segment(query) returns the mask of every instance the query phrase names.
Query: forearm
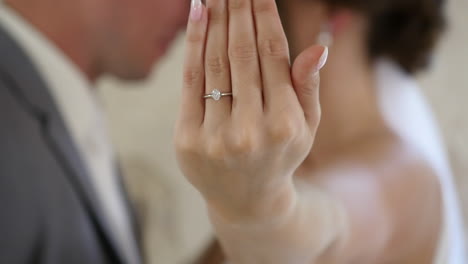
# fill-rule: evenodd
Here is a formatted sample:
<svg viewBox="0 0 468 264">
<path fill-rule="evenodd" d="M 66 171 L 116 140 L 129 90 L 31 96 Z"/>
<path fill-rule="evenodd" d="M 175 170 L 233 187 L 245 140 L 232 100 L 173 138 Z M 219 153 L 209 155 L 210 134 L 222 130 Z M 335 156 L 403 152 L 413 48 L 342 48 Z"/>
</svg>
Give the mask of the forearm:
<svg viewBox="0 0 468 264">
<path fill-rule="evenodd" d="M 210 216 L 228 259 L 233 264 L 259 264 L 263 263 L 274 264 L 311 264 L 325 253 L 333 252 L 346 239 L 347 229 L 347 219 L 342 206 L 328 195 L 318 190 L 312 190 L 309 185 L 308 190 L 296 191 L 295 199 L 291 199 L 291 206 L 289 210 L 275 216 L 269 221 L 263 221 L 256 223 L 235 223 L 227 221 L 215 213 L 211 212 Z"/>
</svg>

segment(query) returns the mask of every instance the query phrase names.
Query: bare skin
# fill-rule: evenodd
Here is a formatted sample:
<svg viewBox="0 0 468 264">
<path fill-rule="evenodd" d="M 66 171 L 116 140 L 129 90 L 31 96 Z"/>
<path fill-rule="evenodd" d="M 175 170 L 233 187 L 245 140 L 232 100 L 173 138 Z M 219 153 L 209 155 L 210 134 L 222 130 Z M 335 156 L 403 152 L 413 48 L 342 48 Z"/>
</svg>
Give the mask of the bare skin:
<svg viewBox="0 0 468 264">
<path fill-rule="evenodd" d="M 329 62 L 322 72 L 322 85 L 320 98 L 322 123 L 318 124 L 320 114 L 316 68 L 323 49 L 314 46 L 299 56 L 291 70 L 283 32 L 271 0 L 223 0 L 236 6 L 239 16 L 229 16 L 233 26 L 208 34 L 219 40 L 205 43 L 207 23 L 216 24 L 204 11 L 201 21 L 190 23 L 183 111 L 176 139 L 180 159 L 187 176 L 206 198 L 213 223 L 227 256 L 235 263 L 293 263 L 299 255 L 299 263 L 342 263 L 429 263 L 437 240 L 440 216 L 440 195 L 435 175 L 419 156 L 388 130 L 376 111 L 370 68 L 360 50 L 364 50 L 359 35 L 343 32 L 362 32 L 363 25 L 357 16 L 342 30 L 335 33 L 335 44 L 330 50 Z M 75 1 L 53 0 L 5 0 L 8 4 L 60 48 L 92 82 L 107 73 L 124 79 L 141 79 L 149 74 L 153 65 L 162 55 L 169 42 L 186 21 L 186 0 L 89 0 Z M 298 28 L 310 19 L 328 17 L 326 10 L 293 0 L 289 7 L 304 11 L 295 15 L 299 22 L 290 21 L 290 29 Z M 192 100 L 215 88 L 235 91 L 234 100 L 224 99 L 217 103 Z M 253 31 L 253 18 L 246 15 L 251 2 L 265 4 L 263 11 L 255 14 L 257 25 L 264 26 L 262 31 Z M 295 51 L 300 51 L 314 42 L 298 37 L 306 35 L 315 38 L 314 34 L 299 34 L 291 31 Z M 236 35 L 230 41 L 248 41 L 235 44 L 234 61 L 227 56 L 226 46 L 221 41 L 227 33 Z M 263 42 L 262 60 L 254 60 L 256 37 L 260 35 L 274 42 Z M 219 145 L 221 138 L 211 138 L 221 126 L 226 131 L 230 148 Z M 219 13 L 218 24 L 225 25 L 227 9 Z M 200 79 L 205 78 L 205 62 L 212 71 L 206 73 L 208 86 L 201 85 Z M 203 50 L 218 52 L 205 61 Z M 207 4 L 211 9 L 219 0 L 209 0 Z M 312 23 L 312 29 L 318 32 L 319 25 Z M 306 10 L 322 13 L 311 16 Z M 245 154 L 256 159 L 241 159 Z M 202 120 L 196 127 L 193 120 Z M 215 60 L 221 55 L 225 56 L 224 60 Z M 261 66 L 266 59 L 272 62 Z M 241 63 L 231 68 L 236 61 Z"/>
<path fill-rule="evenodd" d="M 283 0 L 294 62 L 290 65 L 286 38 L 273 0 L 209 0 L 201 18 L 189 21 L 183 104 L 175 138 L 179 162 L 187 178 L 201 193 L 205 199 L 225 257 L 235 264 L 315 263 L 320 264 L 370 263 L 426 264 L 432 262 L 436 250 L 441 220 L 441 196 L 437 176 L 421 155 L 389 129 L 380 115 L 374 92 L 373 70 L 367 57 L 365 39 L 366 20 L 349 10 L 335 10 L 333 14 L 315 1 Z M 335 44 L 330 49 L 327 66 L 321 71 L 321 86 L 319 97 L 317 68 L 324 49 L 313 44 L 324 19 L 333 21 Z M 235 96 L 217 101 L 192 100 L 216 88 L 224 92 L 232 91 Z M 220 263 L 220 248 L 215 245 L 199 263 Z"/>
<path fill-rule="evenodd" d="M 92 82 L 104 75 L 110 75 L 127 80 L 134 80 L 143 79 L 149 75 L 154 65 L 165 53 L 174 38 L 185 27 L 188 11 L 188 4 L 186 0 L 115 0 L 83 0 L 77 1 L 69 0 L 5 0 L 4 2 L 25 19 L 60 49 L 83 73 Z"/>
</svg>

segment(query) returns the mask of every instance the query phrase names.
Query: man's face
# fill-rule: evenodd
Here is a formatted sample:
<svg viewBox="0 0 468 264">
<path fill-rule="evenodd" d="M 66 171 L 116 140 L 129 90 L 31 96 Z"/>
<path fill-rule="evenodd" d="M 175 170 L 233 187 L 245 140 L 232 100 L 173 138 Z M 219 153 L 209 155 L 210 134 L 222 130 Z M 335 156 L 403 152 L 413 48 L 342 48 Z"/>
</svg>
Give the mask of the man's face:
<svg viewBox="0 0 468 264">
<path fill-rule="evenodd" d="M 101 9 L 101 18 L 93 21 L 104 21 L 94 29 L 95 37 L 100 40 L 97 45 L 98 66 L 103 73 L 110 74 L 123 79 L 136 80 L 147 77 L 153 66 L 165 53 L 179 31 L 185 26 L 188 15 L 190 0 L 99 0 L 102 4 L 93 8 Z"/>
</svg>

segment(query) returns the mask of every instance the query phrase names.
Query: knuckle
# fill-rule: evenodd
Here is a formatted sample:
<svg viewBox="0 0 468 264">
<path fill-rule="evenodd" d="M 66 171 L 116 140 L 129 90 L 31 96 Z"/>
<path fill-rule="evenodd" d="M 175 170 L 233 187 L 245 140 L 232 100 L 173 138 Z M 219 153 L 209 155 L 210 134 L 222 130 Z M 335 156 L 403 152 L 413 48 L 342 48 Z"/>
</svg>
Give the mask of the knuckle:
<svg viewBox="0 0 468 264">
<path fill-rule="evenodd" d="M 253 4 L 253 8 L 255 13 L 259 13 L 266 12 L 270 13 L 271 12 L 276 12 L 277 9 L 276 2 L 271 0 L 260 0 L 258 1 L 254 1 Z"/>
<path fill-rule="evenodd" d="M 215 2 L 212 7 L 210 7 L 209 17 L 210 23 L 211 24 L 219 24 L 226 23 L 227 21 L 227 14 L 221 4 L 222 1 L 212 1 Z"/>
<path fill-rule="evenodd" d="M 285 40 L 279 39 L 267 39 L 265 40 L 260 40 L 258 46 L 259 44 L 259 50 L 260 56 L 265 57 L 287 57 L 289 52 L 289 48 L 287 43 Z"/>
<path fill-rule="evenodd" d="M 226 154 L 226 148 L 224 142 L 218 138 L 219 139 L 213 138 L 212 137 L 207 145 L 206 144 L 205 154 L 208 159 L 208 160 L 215 161 L 219 161 L 224 159 Z"/>
<path fill-rule="evenodd" d="M 232 154 L 237 155 L 241 155 L 241 156 L 253 154 L 256 148 L 257 143 L 255 137 L 251 134 L 246 134 L 242 135 L 237 135 L 230 137 L 229 142 L 229 150 Z"/>
<path fill-rule="evenodd" d="M 183 77 L 183 81 L 185 86 L 190 87 L 196 86 L 201 81 L 202 77 L 202 70 L 199 68 L 187 68 L 184 70 Z"/>
<path fill-rule="evenodd" d="M 290 118 L 279 118 L 269 126 L 268 132 L 270 140 L 274 143 L 287 143 L 293 141 L 296 137 L 298 133 L 299 128 L 299 124 L 294 120 Z"/>
<path fill-rule="evenodd" d="M 217 13 L 211 13 L 209 19 L 210 27 L 213 27 L 218 25 L 222 26 L 223 24 L 227 23 L 226 19 L 224 17 Z"/>
<path fill-rule="evenodd" d="M 229 0 L 228 3 L 228 8 L 231 10 L 236 10 L 241 9 L 248 8 L 249 4 L 250 4 L 248 0 Z"/>
<path fill-rule="evenodd" d="M 224 58 L 220 56 L 216 56 L 212 57 L 208 57 L 206 60 L 206 67 L 208 72 L 213 74 L 216 75 L 220 75 L 227 72 L 228 68 L 228 64 L 227 59 Z"/>
<path fill-rule="evenodd" d="M 252 60 L 257 59 L 257 50 L 256 46 L 252 43 L 239 43 L 229 47 L 229 56 L 230 60 L 239 60 L 243 61 L 248 60 Z"/>
</svg>

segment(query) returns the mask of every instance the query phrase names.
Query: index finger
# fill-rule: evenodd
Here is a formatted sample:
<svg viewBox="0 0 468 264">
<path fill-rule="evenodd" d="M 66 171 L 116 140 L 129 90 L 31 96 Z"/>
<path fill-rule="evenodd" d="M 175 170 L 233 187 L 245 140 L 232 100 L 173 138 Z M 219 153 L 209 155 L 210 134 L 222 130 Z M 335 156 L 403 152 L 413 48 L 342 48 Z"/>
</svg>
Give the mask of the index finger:
<svg viewBox="0 0 468 264">
<path fill-rule="evenodd" d="M 190 18 L 188 24 L 186 36 L 186 46 L 183 82 L 181 111 L 179 120 L 182 124 L 190 126 L 199 126 L 203 123 L 205 103 L 203 98 L 204 94 L 205 79 L 204 60 L 205 47 L 207 27 L 207 12 L 200 0 L 192 0 L 192 5 L 190 13 Z"/>
</svg>

